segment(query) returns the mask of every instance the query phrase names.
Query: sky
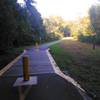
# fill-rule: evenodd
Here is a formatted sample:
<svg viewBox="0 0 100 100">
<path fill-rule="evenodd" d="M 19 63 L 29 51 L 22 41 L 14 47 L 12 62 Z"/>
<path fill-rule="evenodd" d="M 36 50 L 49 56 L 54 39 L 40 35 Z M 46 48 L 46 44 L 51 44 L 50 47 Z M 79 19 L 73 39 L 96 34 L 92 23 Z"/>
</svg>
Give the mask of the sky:
<svg viewBox="0 0 100 100">
<path fill-rule="evenodd" d="M 48 17 L 53 15 L 53 16 L 57 15 L 55 16 L 60 16 L 66 20 L 75 20 L 77 18 L 84 16 L 88 14 L 88 10 L 91 6 L 92 5 L 96 3 L 98 1 L 96 0 L 34 0 L 38 3 L 34 5 L 36 6 L 36 7 L 40 13 L 41 13 L 42 17 Z M 19 0 L 19 2 L 21 2 L 24 0 Z"/>
</svg>

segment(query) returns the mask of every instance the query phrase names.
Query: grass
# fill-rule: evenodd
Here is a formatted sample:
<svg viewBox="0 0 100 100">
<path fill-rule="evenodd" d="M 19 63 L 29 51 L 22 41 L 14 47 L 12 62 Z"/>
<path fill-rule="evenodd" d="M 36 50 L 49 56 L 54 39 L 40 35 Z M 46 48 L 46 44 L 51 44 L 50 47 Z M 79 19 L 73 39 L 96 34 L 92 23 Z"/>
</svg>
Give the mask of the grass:
<svg viewBox="0 0 100 100">
<path fill-rule="evenodd" d="M 1 55 L 0 56 L 0 69 L 1 69 L 5 66 L 15 58 L 23 52 L 24 48 L 22 47 L 18 47 L 20 48 L 11 48 L 5 51 L 5 54 Z"/>
<path fill-rule="evenodd" d="M 82 43 L 78 41 L 74 40 L 65 40 L 60 43 L 54 45 L 50 47 L 51 52 L 55 60 L 62 71 L 65 70 L 69 71 L 70 75 L 77 80 L 78 83 L 82 85 L 81 86 L 89 93 L 91 94 L 95 94 L 98 96 L 94 99 L 99 100 L 100 100 L 100 48 L 98 47 L 94 50 L 92 49 L 92 45 L 90 44 Z"/>
<path fill-rule="evenodd" d="M 51 49 L 51 52 L 53 55 L 56 61 L 56 62 L 60 62 L 57 64 L 59 64 L 61 69 L 63 70 L 67 68 L 65 66 L 67 65 L 65 64 L 70 65 L 71 64 L 73 60 L 72 59 L 71 55 L 69 53 L 65 53 L 67 52 L 63 49 L 62 50 L 58 44 L 54 44 L 56 45 L 51 46 L 50 51 Z M 61 60 L 62 59 L 64 60 Z"/>
</svg>

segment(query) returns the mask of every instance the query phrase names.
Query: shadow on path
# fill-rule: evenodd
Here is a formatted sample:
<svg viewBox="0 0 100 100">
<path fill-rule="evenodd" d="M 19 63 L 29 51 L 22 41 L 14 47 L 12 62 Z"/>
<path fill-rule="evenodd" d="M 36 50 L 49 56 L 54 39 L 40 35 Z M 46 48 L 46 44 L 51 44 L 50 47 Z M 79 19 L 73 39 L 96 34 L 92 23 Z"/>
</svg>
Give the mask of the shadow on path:
<svg viewBox="0 0 100 100">
<path fill-rule="evenodd" d="M 0 77 L 0 100 L 83 100 L 81 96 L 75 87 L 70 83 L 61 77 L 56 74 L 53 69 L 52 64 L 51 64 L 46 52 L 46 50 L 48 47 L 49 46 L 53 44 L 51 44 L 47 45 L 48 44 L 42 45 L 41 46 L 39 50 L 34 49 L 36 48 L 31 48 L 27 49 L 27 53 L 23 56 L 28 55 L 30 64 L 29 67 L 30 71 L 29 69 L 30 76 L 37 76 L 37 85 L 29 86 L 12 87 L 17 78 L 23 75 L 22 70 L 22 58 L 19 59 L 18 62 L 13 65 L 5 74 Z M 22 98 L 24 97 L 25 99 Z"/>
</svg>

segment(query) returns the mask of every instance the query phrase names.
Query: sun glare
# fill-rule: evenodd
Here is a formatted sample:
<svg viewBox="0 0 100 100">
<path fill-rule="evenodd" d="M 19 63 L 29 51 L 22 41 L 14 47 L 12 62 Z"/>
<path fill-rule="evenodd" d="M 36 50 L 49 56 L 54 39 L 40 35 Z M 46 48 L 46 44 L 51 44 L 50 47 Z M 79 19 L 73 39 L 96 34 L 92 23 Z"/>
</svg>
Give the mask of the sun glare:
<svg viewBox="0 0 100 100">
<path fill-rule="evenodd" d="M 24 0 L 17 0 L 17 3 L 24 3 Z"/>
<path fill-rule="evenodd" d="M 73 20 L 80 17 L 88 15 L 88 11 L 91 6 L 91 5 L 95 4 L 98 0 L 34 0 L 38 3 L 35 5 L 39 12 L 41 13 L 42 17 L 48 17 L 53 15 L 60 16 L 65 19 L 68 20 Z M 24 0 L 17 0 L 18 3 L 24 3 Z"/>
<path fill-rule="evenodd" d="M 97 0 L 34 0 L 38 3 L 37 4 L 36 6 L 42 15 L 43 17 L 47 17 L 52 15 L 56 15 L 61 16 L 65 19 L 70 20 L 76 19 L 76 18 L 87 15 L 88 13 L 88 11 L 92 4 L 95 4 Z"/>
</svg>

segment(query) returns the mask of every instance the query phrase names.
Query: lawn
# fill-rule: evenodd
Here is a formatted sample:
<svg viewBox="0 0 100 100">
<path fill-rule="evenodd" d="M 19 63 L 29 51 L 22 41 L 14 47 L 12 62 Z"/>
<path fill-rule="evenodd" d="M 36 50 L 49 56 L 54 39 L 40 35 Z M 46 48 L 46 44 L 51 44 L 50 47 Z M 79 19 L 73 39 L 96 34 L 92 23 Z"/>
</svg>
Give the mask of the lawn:
<svg viewBox="0 0 100 100">
<path fill-rule="evenodd" d="M 99 45 L 95 50 L 92 49 L 92 45 L 90 44 L 82 43 L 78 41 L 74 40 L 70 40 L 72 39 L 68 40 L 64 40 L 60 43 L 54 45 L 50 47 L 51 54 L 52 54 L 56 62 L 62 71 L 68 71 L 71 76 L 87 91 L 90 95 L 93 94 L 93 95 L 96 94 L 97 98 L 96 96 L 95 100 L 100 100 L 100 49 Z"/>
</svg>

